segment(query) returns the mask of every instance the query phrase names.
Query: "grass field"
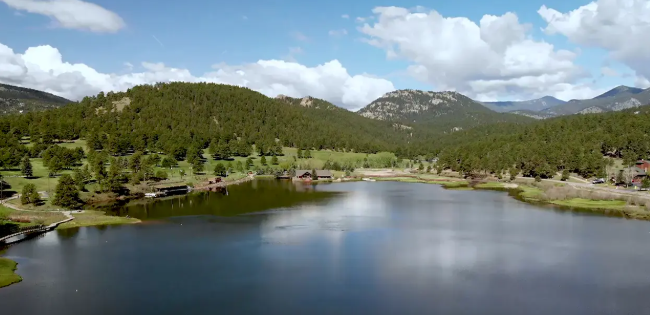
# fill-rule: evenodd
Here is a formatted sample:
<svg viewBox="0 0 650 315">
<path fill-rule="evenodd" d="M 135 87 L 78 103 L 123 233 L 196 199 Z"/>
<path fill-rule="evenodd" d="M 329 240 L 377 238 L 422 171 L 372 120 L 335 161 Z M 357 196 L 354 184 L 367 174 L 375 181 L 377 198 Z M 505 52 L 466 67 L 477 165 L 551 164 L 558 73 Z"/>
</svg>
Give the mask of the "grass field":
<svg viewBox="0 0 650 315">
<path fill-rule="evenodd" d="M 572 198 L 574 199 L 562 200 L 555 200 L 550 202 L 553 204 L 571 207 L 589 209 L 624 209 L 627 205 L 626 201 L 620 200 L 594 200 L 579 198 Z"/>
<path fill-rule="evenodd" d="M 325 150 L 311 150 L 312 158 L 308 159 L 297 159 L 297 148 L 283 148 L 283 156 L 278 156 L 278 165 L 271 165 L 271 157 L 266 157 L 268 167 L 275 168 L 288 169 L 293 164 L 299 169 L 322 169 L 326 161 L 337 162 L 342 165 L 350 164 L 357 168 L 362 167 L 365 157 L 373 168 L 396 159 L 393 153 L 382 152 L 375 154 L 370 154 L 347 152 L 340 152 Z M 20 193 L 25 185 L 30 183 L 36 185 L 37 191 L 46 191 L 49 196 L 53 196 L 58 180 L 62 174 L 72 174 L 74 170 L 65 170 L 50 179 L 48 169 L 43 165 L 42 158 L 31 159 L 34 176 L 30 178 L 22 177 L 19 169 L 2 171 L 5 181 L 10 187 L 5 187 L 5 191 L 9 192 Z M 208 154 L 204 154 L 205 162 L 204 171 L 197 174 L 193 174 L 191 166 L 187 161 L 179 161 L 177 166 L 171 169 L 164 169 L 160 167 L 155 167 L 154 171 L 163 170 L 167 173 L 170 181 L 183 181 L 187 183 L 196 183 L 214 177 L 213 170 L 218 163 L 222 163 L 228 169 L 235 169 L 238 161 L 244 163 L 247 158 L 241 157 L 236 157 L 232 160 L 226 161 L 214 161 Z M 73 142 L 58 143 L 58 145 L 71 149 L 80 147 L 86 150 L 86 140 L 78 140 Z M 46 210 L 56 208 L 51 206 L 48 200 L 44 200 L 45 204 L 38 207 L 31 207 L 35 210 Z M 262 166 L 260 157 L 255 154 L 251 157 L 254 164 L 253 170 Z M 231 173 L 227 181 L 236 180 L 244 177 L 245 173 Z M 88 190 L 94 190 L 93 184 L 88 184 Z M 344 172 L 336 172 L 339 177 Z M 185 173 L 181 177 L 181 170 Z M 126 184 L 127 188 L 133 188 Z M 166 155 L 161 155 L 162 159 Z M 403 160 L 400 164 L 405 164 Z M 82 163 L 86 163 L 85 159 Z"/>
<path fill-rule="evenodd" d="M 18 282 L 22 281 L 22 279 L 19 275 L 15 273 L 17 266 L 16 262 L 9 259 L 4 258 L 0 257 L 0 288 L 5 287 Z"/>
</svg>

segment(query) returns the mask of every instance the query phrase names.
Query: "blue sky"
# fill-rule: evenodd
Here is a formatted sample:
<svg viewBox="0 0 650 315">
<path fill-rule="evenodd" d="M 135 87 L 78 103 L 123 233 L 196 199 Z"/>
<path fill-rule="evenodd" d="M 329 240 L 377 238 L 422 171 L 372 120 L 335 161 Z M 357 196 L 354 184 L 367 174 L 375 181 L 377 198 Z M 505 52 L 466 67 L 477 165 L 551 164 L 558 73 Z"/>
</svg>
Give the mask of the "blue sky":
<svg viewBox="0 0 650 315">
<path fill-rule="evenodd" d="M 562 35 L 545 35 L 541 29 L 547 25 L 537 11 L 543 4 L 560 12 L 568 12 L 589 3 L 588 1 L 547 0 L 543 1 L 490 1 L 468 0 L 446 1 L 412 1 L 360 0 L 355 2 L 335 0 L 326 3 L 290 0 L 280 1 L 229 1 L 93 0 L 89 1 L 117 14 L 125 21 L 126 27 L 116 32 L 102 33 L 56 26 L 51 17 L 13 8 L 0 2 L 0 43 L 10 47 L 18 55 L 28 48 L 48 44 L 60 52 L 65 62 L 84 64 L 102 73 L 124 73 L 130 71 L 143 71 L 140 62 L 163 62 L 166 66 L 187 70 L 197 76 L 210 71 L 212 65 L 220 63 L 235 65 L 254 63 L 260 60 L 283 59 L 311 67 L 336 59 L 342 64 L 350 75 L 368 74 L 389 80 L 398 88 L 437 89 L 436 84 L 419 80 L 405 73 L 405 69 L 416 62 L 412 60 L 387 60 L 386 51 L 360 40 L 367 37 L 357 29 L 361 24 L 354 18 L 371 16 L 373 7 L 396 6 L 406 8 L 425 7 L 438 12 L 445 17 L 465 17 L 476 23 L 486 14 L 499 16 L 507 12 L 516 13 L 520 23 L 531 24 L 532 28 L 528 35 L 536 40 L 551 43 L 555 48 L 581 52 L 573 62 L 590 72 L 593 76 L 576 82 L 596 82 L 593 89 L 610 88 L 619 84 L 634 85 L 634 77 L 601 77 L 601 67 L 606 63 L 618 72 L 633 73 L 629 68 L 607 58 L 608 53 L 605 49 L 578 46 Z M 347 35 L 337 37 L 329 35 L 329 30 L 347 30 Z M 527 95 L 511 95 L 498 94 L 503 99 L 521 98 Z M 134 70 L 125 69 L 126 61 L 136 66 Z M 349 19 L 342 18 L 343 13 L 349 15 Z M 290 53 L 298 48 L 302 52 Z"/>
</svg>

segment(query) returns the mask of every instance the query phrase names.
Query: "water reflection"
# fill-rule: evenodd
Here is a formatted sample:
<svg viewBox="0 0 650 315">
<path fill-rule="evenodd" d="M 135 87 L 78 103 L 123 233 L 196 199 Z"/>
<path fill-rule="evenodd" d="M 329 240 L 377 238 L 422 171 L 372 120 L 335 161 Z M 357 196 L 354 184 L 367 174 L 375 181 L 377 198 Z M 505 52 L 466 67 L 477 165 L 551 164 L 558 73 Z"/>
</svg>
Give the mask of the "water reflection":
<svg viewBox="0 0 650 315">
<path fill-rule="evenodd" d="M 649 279 L 645 271 L 650 259 L 647 247 L 648 223 L 548 211 L 514 200 L 499 192 L 445 190 L 433 185 L 397 183 L 353 183 L 311 186 L 270 181 L 251 183 L 246 189 L 230 191 L 229 197 L 237 196 L 236 200 L 208 193 L 132 207 L 122 210 L 133 215 L 140 213 L 146 218 L 174 218 L 141 224 L 59 231 L 10 248 L 7 255 L 17 258 L 25 282 L 0 291 L 0 307 L 9 313 L 83 314 L 91 310 L 93 314 L 186 314 L 222 312 L 228 314 L 435 314 L 646 314 Z M 256 188 L 260 196 L 249 193 Z"/>
<path fill-rule="evenodd" d="M 222 189 L 218 192 L 198 192 L 182 197 L 166 198 L 153 201 L 140 201 L 128 206 L 117 205 L 104 209 L 115 215 L 134 217 L 143 220 L 157 219 L 180 216 L 210 215 L 223 216 L 230 216 L 263 211 L 271 209 L 286 208 L 305 203 L 316 203 L 336 196 L 338 192 L 328 191 L 321 191 L 314 185 L 305 185 L 301 183 L 293 183 L 289 181 L 279 181 L 271 179 L 269 180 L 257 180 L 229 187 L 226 195 Z"/>
</svg>

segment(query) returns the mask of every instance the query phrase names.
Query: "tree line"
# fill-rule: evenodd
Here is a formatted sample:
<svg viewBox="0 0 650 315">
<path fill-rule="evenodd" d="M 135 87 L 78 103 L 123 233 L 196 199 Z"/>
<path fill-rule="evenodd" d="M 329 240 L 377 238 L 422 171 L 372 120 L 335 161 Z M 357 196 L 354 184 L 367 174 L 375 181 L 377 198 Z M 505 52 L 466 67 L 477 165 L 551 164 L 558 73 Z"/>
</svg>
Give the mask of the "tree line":
<svg viewBox="0 0 650 315">
<path fill-rule="evenodd" d="M 441 139 L 430 148 L 438 157 L 438 168 L 443 169 L 450 169 L 467 174 L 479 175 L 483 173 L 501 174 L 506 172 L 511 173 L 521 173 L 525 176 L 544 178 L 549 178 L 561 171 L 567 178 L 569 173 L 576 173 L 584 177 L 602 177 L 615 175 L 618 171 L 613 169 L 613 158 L 623 159 L 623 166 L 631 166 L 639 159 L 647 159 L 650 155 L 650 110 L 645 107 L 637 109 L 608 113 L 567 116 L 544 120 L 531 124 L 497 124 L 455 133 Z"/>
</svg>

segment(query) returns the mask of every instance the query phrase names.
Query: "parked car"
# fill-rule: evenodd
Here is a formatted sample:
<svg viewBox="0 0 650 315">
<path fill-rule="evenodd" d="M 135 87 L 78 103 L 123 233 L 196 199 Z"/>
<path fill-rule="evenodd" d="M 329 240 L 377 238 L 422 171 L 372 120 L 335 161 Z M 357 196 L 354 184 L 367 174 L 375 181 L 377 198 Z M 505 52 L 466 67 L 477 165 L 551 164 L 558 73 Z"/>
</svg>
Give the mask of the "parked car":
<svg viewBox="0 0 650 315">
<path fill-rule="evenodd" d="M 600 184 L 605 183 L 605 182 L 604 178 L 599 178 L 594 180 L 593 179 L 592 184 Z"/>
</svg>

